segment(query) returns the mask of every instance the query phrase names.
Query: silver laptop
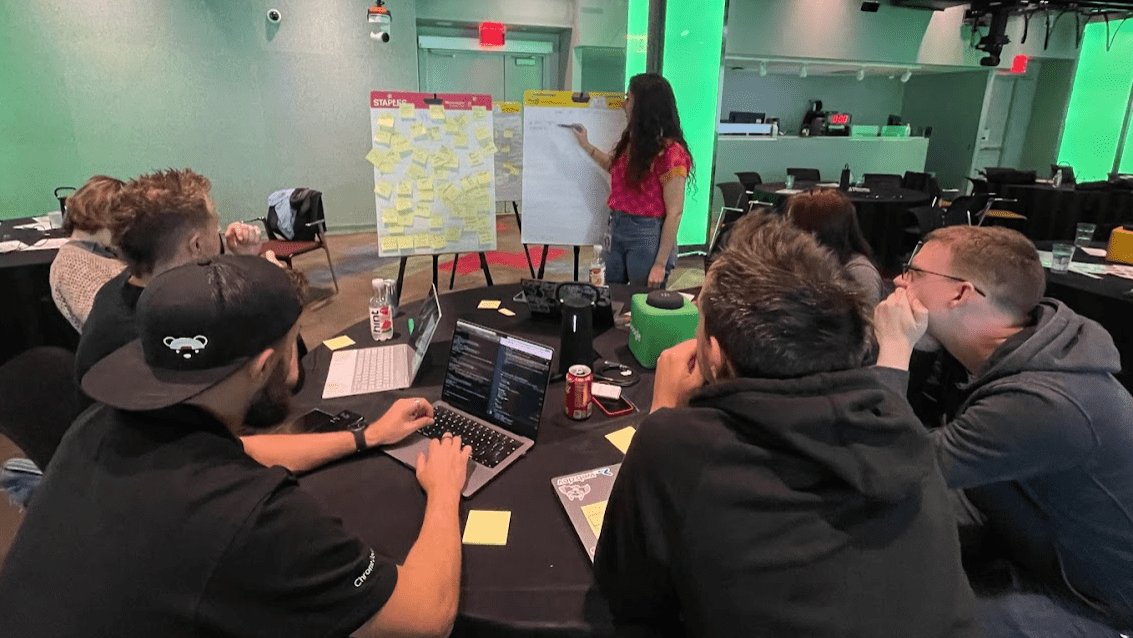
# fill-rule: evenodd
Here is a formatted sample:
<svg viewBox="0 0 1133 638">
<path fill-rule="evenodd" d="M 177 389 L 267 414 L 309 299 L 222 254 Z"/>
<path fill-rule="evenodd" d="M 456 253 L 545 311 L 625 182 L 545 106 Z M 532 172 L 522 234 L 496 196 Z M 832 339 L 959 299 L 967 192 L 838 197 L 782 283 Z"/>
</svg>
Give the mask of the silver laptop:
<svg viewBox="0 0 1133 638">
<path fill-rule="evenodd" d="M 606 511 L 606 506 L 621 464 L 620 463 L 590 470 L 575 474 L 556 477 L 551 480 L 552 485 L 570 520 L 584 548 L 593 562 L 597 543 L 599 538 Z"/>
<path fill-rule="evenodd" d="M 410 467 L 415 467 L 418 452 L 426 451 L 430 438 L 440 438 L 446 431 L 461 435 L 462 442 L 473 447 L 470 469 L 463 495 L 469 497 L 530 449 L 534 444 L 546 395 L 554 349 L 459 319 L 453 334 L 449 359 L 440 401 L 434 403 L 434 423 L 411 435 L 401 442 L 384 448 L 386 453 Z"/>
<path fill-rule="evenodd" d="M 416 315 L 408 343 L 337 351 L 333 354 L 322 397 L 328 399 L 411 387 L 441 318 L 441 310 L 435 286 L 432 286 Z"/>
</svg>

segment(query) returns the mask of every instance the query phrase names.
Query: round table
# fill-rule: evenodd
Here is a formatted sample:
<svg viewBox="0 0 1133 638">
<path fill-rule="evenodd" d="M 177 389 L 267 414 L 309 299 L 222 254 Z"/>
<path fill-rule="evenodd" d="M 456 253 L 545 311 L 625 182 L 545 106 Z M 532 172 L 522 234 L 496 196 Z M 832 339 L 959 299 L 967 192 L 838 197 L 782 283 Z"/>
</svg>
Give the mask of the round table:
<svg viewBox="0 0 1133 638">
<path fill-rule="evenodd" d="M 854 204 L 863 235 L 874 251 L 877 263 L 884 269 L 893 271 L 899 268 L 901 255 L 908 249 L 905 230 L 911 220 L 909 208 L 929 204 L 931 200 L 930 196 L 920 191 L 902 188 L 873 188 L 844 192 Z M 755 186 L 759 200 L 777 205 L 792 194 L 814 188 L 822 183 L 796 181 L 794 189 L 787 193 L 785 182 L 766 183 Z"/>
<path fill-rule="evenodd" d="M 12 300 L 0 315 L 0 331 L 5 337 L 0 344 L 0 365 L 29 347 L 44 345 L 52 345 L 74 350 L 78 342 L 78 334 L 57 309 L 52 298 L 49 280 L 50 266 L 58 251 L 53 248 L 7 249 L 9 239 L 27 238 L 28 231 L 19 232 L 13 227 L 35 222 L 32 218 L 0 220 L 0 238 L 5 249 L 0 249 L 0 298 Z M 45 237 L 55 237 L 59 231 L 50 231 Z"/>
<path fill-rule="evenodd" d="M 512 511 L 507 546 L 464 545 L 460 613 L 454 635 L 613 635 L 607 608 L 594 586 L 591 563 L 552 489 L 551 478 L 621 461 L 623 455 L 603 435 L 640 421 L 648 412 L 652 396 L 653 373 L 639 365 L 627 348 L 627 329 L 611 328 L 595 337 L 594 346 L 602 358 L 628 365 L 640 374 L 640 382 L 622 391 L 640 411 L 622 418 L 609 418 L 597 410 L 588 421 L 570 421 L 562 412 L 564 382 L 554 381 L 549 385 L 535 447 L 461 505 L 462 528 L 469 509 Z M 432 401 L 439 399 L 454 325 L 458 317 L 557 348 L 552 373 L 558 369 L 559 323 L 531 318 L 525 305 L 512 300 L 521 288 L 517 285 L 494 286 L 441 295 L 442 320 L 412 389 L 326 400 L 320 399 L 332 354 L 323 344 L 302 359 L 307 378 L 295 401 L 293 417 L 317 406 L 332 414 L 347 408 L 374 420 L 398 398 L 420 396 Z M 376 449 L 341 460 L 300 477 L 300 484 L 345 521 L 346 527 L 381 553 L 401 563 L 419 534 L 426 500 L 412 470 Z M 361 348 L 374 345 L 365 320 L 345 331 Z M 406 341 L 407 316 L 414 314 L 417 305 L 407 303 L 395 323 L 395 343 Z M 475 309 L 482 299 L 498 299 L 517 316 L 507 317 L 494 310 Z M 613 301 L 627 304 L 631 294 L 644 289 L 612 285 Z"/>
<path fill-rule="evenodd" d="M 1098 225 L 1093 239 L 1106 240 L 1113 228 L 1123 223 L 1133 221 L 1133 191 L 1122 189 L 1088 190 L 1078 190 L 1071 185 L 1057 188 L 1047 184 L 1028 185 L 1004 185 L 1000 188 L 1002 197 L 1018 200 L 1017 212 L 1026 216 L 1026 234 L 1033 240 L 1074 240 L 1077 222 L 1089 222 Z"/>
</svg>

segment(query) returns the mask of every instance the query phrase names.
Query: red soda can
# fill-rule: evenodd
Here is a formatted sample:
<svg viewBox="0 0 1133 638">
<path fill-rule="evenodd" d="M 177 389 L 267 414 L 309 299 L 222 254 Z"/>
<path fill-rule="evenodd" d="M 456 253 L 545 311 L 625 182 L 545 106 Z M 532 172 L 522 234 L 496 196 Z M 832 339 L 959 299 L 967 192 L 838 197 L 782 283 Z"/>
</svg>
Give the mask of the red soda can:
<svg viewBox="0 0 1133 638">
<path fill-rule="evenodd" d="M 591 369 L 584 365 L 573 365 L 568 370 L 566 377 L 564 408 L 565 415 L 574 420 L 585 420 L 591 416 L 593 409 L 591 395 L 591 387 L 593 376 Z"/>
</svg>

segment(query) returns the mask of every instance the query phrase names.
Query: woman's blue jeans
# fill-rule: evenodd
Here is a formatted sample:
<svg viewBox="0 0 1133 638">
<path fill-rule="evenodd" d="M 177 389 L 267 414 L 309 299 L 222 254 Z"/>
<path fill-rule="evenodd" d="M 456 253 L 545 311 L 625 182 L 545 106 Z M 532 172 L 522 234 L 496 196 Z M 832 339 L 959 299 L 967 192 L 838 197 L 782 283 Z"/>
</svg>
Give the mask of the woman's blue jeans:
<svg viewBox="0 0 1133 638">
<path fill-rule="evenodd" d="M 607 283 L 627 283 L 643 286 L 647 284 L 649 272 L 655 262 L 660 243 L 664 218 L 633 215 L 618 211 L 612 211 L 610 219 L 610 244 L 605 258 Z M 665 263 L 665 282 L 676 263 L 677 252 L 675 245 Z"/>
</svg>

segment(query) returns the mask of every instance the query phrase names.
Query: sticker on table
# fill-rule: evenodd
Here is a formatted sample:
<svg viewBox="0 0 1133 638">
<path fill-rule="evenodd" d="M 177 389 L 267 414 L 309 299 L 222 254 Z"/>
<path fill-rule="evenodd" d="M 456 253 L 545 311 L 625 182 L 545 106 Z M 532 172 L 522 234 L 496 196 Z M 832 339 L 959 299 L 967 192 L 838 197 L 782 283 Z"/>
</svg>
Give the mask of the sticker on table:
<svg viewBox="0 0 1133 638">
<path fill-rule="evenodd" d="M 335 350 L 352 345 L 356 342 L 348 336 L 343 335 L 335 338 L 326 340 L 323 342 L 326 347 L 331 350 Z"/>
<path fill-rule="evenodd" d="M 478 309 L 496 309 L 500 307 L 502 301 L 496 300 L 488 300 L 486 299 L 479 302 Z"/>
<path fill-rule="evenodd" d="M 462 540 L 463 544 L 474 545 L 484 545 L 505 546 L 507 542 L 510 525 L 511 511 L 470 510 L 468 515 Z"/>
<path fill-rule="evenodd" d="M 585 505 L 580 507 L 595 536 L 600 537 L 601 530 L 607 506 L 607 501 L 601 501 Z"/>
<path fill-rule="evenodd" d="M 606 435 L 607 439 L 624 454 L 626 454 L 636 431 L 633 426 L 629 426 Z"/>
</svg>

